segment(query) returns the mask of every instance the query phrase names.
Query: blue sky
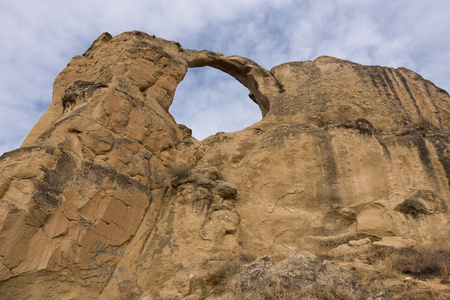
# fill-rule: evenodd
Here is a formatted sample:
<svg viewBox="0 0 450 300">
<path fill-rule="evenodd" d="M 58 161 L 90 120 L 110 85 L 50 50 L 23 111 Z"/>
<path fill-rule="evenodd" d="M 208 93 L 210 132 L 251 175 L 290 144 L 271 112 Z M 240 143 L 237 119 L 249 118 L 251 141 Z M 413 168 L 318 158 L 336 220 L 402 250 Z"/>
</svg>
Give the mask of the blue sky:
<svg viewBox="0 0 450 300">
<path fill-rule="evenodd" d="M 201 50 L 205 49 L 230 55 L 239 55 L 252 59 L 267 69 L 284 62 L 311 60 L 321 55 L 329 55 L 363 64 L 409 68 L 450 92 L 450 0 L 395 0 L 229 0 L 225 1 L 187 0 L 67 1 L 53 0 L 20 0 L 14 1 L 0 0 L 0 143 L 0 154 L 19 147 L 28 132 L 51 102 L 53 80 L 73 56 L 82 54 L 101 33 L 106 31 L 116 35 L 125 31 L 137 29 L 166 39 L 179 41 L 184 48 Z M 235 131 L 250 125 L 261 118 L 259 110 L 247 96 L 248 91 L 230 76 L 210 68 L 190 69 L 185 79 L 179 86 L 170 111 L 177 121 L 193 129 L 194 135 L 200 140 L 219 131 Z"/>
</svg>

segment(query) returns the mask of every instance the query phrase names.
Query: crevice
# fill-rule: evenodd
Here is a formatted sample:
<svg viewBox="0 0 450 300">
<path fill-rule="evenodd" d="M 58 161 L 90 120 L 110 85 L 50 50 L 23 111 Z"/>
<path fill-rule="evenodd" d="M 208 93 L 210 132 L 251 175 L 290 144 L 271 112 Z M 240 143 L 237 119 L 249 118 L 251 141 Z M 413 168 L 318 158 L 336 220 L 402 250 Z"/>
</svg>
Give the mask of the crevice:
<svg viewBox="0 0 450 300">
<path fill-rule="evenodd" d="M 293 192 L 288 192 L 277 198 L 276 202 L 273 207 L 271 211 L 270 210 L 270 214 L 271 212 L 272 214 L 278 205 L 278 202 L 282 199 L 289 195 L 295 195 L 300 193 L 297 190 Z M 290 210 L 283 206 L 286 210 L 290 211 Z"/>
</svg>

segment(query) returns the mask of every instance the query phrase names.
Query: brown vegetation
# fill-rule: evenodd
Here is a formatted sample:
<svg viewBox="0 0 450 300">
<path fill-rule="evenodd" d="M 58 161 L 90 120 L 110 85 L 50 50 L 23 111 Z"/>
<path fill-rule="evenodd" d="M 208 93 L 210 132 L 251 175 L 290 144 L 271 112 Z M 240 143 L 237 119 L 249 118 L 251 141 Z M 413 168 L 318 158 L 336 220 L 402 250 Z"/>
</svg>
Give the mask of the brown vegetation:
<svg viewBox="0 0 450 300">
<path fill-rule="evenodd" d="M 192 172 L 192 166 L 182 165 L 180 166 L 176 166 L 168 168 L 167 170 L 169 174 L 172 178 L 181 179 L 186 178 L 190 176 Z"/>
<path fill-rule="evenodd" d="M 385 260 L 390 266 L 394 270 L 401 273 L 421 278 L 440 277 L 443 282 L 447 282 L 449 277 L 450 259 L 450 250 L 445 250 L 426 248 L 420 248 L 418 249 L 413 247 L 405 248 L 400 248 L 398 249 L 389 247 L 378 251 L 377 254 L 379 259 Z"/>
<path fill-rule="evenodd" d="M 247 252 L 235 253 L 230 252 L 219 256 L 219 262 L 217 266 L 213 269 L 209 271 L 204 280 L 204 284 L 214 287 L 228 282 L 232 277 L 240 271 L 242 266 L 255 260 L 255 256 Z"/>
<path fill-rule="evenodd" d="M 260 292 L 258 296 L 260 298 L 250 298 L 253 299 L 289 300 L 332 300 L 356 300 L 353 290 L 347 289 L 334 285 L 330 285 L 321 289 L 316 286 L 315 288 L 305 288 L 295 291 L 288 291 L 282 288 L 278 287 L 269 287 Z M 243 295 L 236 294 L 238 300 Z M 245 299 L 251 299 L 249 298 L 242 298 Z"/>
</svg>

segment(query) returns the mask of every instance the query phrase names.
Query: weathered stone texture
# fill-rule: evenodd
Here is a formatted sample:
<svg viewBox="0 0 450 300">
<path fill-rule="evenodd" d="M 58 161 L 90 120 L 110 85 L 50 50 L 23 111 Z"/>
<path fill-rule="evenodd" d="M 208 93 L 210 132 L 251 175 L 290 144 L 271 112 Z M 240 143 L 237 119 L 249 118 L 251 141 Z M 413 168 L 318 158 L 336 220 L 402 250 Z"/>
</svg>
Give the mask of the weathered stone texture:
<svg viewBox="0 0 450 300">
<path fill-rule="evenodd" d="M 198 299 L 211 291 L 206 279 L 210 269 L 218 265 L 222 254 L 247 252 L 257 255 L 295 255 L 284 263 L 263 266 L 270 276 L 258 276 L 264 283 L 271 284 L 275 277 L 287 279 L 286 286 L 323 285 L 327 281 L 350 286 L 362 296 L 365 292 L 357 286 L 350 274 L 334 265 L 319 262 L 313 256 L 307 264 L 313 277 L 304 272 L 296 277 L 286 277 L 283 272 L 298 272 L 290 264 L 298 260 L 299 251 L 317 251 L 334 248 L 338 255 L 353 248 L 356 240 L 365 239 L 387 243 L 395 238 L 421 245 L 433 245 L 449 238 L 450 161 L 449 150 L 450 95 L 410 70 L 362 65 L 329 57 L 320 57 L 313 61 L 286 63 L 267 71 L 249 59 L 210 52 L 184 49 L 177 43 L 134 31 L 113 37 L 105 33 L 81 56 L 74 57 L 56 79 L 51 105 L 31 131 L 21 147 L 0 157 L 0 290 L 5 299 L 20 299 L 32 294 L 35 299 L 185 299 Z M 177 86 L 189 67 L 211 66 L 228 73 L 249 89 L 251 99 L 260 107 L 263 120 L 236 133 L 219 133 L 202 141 L 194 139 L 189 128 L 176 122 L 168 112 Z M 241 289 L 252 292 L 258 282 L 245 280 L 252 274 L 241 273 Z"/>
</svg>

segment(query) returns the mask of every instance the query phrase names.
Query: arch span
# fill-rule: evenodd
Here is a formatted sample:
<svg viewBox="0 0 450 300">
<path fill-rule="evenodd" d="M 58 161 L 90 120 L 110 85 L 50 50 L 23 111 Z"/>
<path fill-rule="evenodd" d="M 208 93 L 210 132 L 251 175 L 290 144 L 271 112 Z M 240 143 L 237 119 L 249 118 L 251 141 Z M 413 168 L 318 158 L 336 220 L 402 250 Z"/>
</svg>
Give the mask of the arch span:
<svg viewBox="0 0 450 300">
<path fill-rule="evenodd" d="M 263 117 L 270 111 L 270 94 L 276 94 L 279 89 L 276 81 L 272 74 L 251 60 L 238 56 L 227 56 L 209 51 L 184 50 L 184 54 L 189 68 L 192 68 L 208 66 L 222 71 L 230 75 L 250 90 L 249 96 L 259 107 Z"/>
</svg>

